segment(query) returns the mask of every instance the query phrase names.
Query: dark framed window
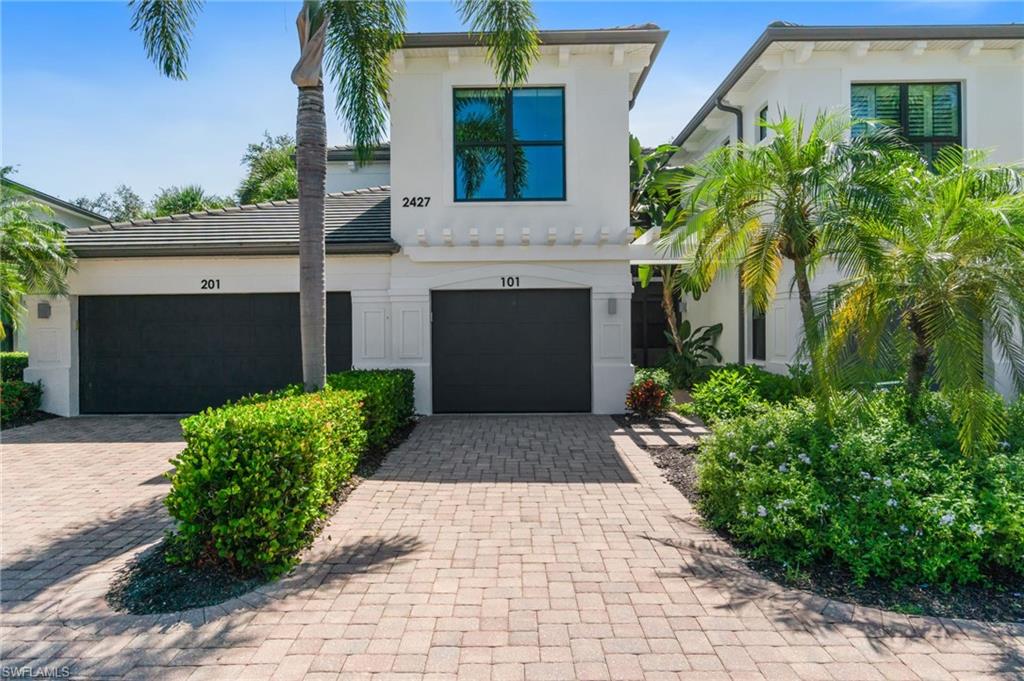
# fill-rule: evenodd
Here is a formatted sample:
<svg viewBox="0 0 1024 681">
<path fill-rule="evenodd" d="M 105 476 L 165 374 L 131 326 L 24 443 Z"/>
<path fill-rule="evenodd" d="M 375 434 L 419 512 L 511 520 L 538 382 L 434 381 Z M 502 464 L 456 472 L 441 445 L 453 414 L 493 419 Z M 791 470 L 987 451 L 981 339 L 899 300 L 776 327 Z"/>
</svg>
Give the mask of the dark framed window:
<svg viewBox="0 0 1024 681">
<path fill-rule="evenodd" d="M 755 360 L 765 361 L 766 357 L 766 316 L 765 311 L 756 309 L 756 307 L 752 309 L 751 326 L 751 357 Z"/>
<path fill-rule="evenodd" d="M 455 201 L 562 201 L 566 196 L 564 87 L 528 87 L 508 89 L 480 88 L 456 88 L 453 93 L 454 161 Z"/>
<path fill-rule="evenodd" d="M 952 145 L 962 146 L 962 107 L 961 84 L 956 82 L 933 82 L 929 83 L 892 83 L 852 84 L 851 89 L 851 110 L 854 118 L 874 119 L 896 127 L 908 142 L 918 148 L 927 160 L 932 161 L 941 148 Z M 853 135 L 862 134 L 867 127 L 863 124 L 854 125 Z"/>
<path fill-rule="evenodd" d="M 766 104 L 759 112 L 757 122 L 758 123 L 756 136 L 758 142 L 762 141 L 768 137 L 768 129 L 763 125 L 768 122 L 768 107 Z"/>
</svg>

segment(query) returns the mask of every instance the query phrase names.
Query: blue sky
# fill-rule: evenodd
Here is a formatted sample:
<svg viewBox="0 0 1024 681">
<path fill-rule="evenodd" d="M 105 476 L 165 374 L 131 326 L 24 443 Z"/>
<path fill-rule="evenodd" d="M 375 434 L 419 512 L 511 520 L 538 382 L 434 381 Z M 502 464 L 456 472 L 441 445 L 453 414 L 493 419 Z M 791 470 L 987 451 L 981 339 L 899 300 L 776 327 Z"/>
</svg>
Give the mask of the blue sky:
<svg viewBox="0 0 1024 681">
<path fill-rule="evenodd" d="M 233 192 L 242 176 L 239 161 L 247 143 L 259 139 L 265 129 L 274 134 L 293 131 L 296 93 L 288 78 L 297 53 L 294 23 L 298 2 L 208 2 L 194 35 L 189 80 L 180 83 L 162 78 L 144 56 L 139 38 L 129 30 L 129 15 L 125 2 L 4 2 L 0 5 L 2 74 L 2 164 L 17 166 L 17 180 L 65 198 L 108 191 L 121 182 L 131 185 L 147 200 L 161 187 L 196 182 L 221 195 Z M 630 126 L 646 145 L 670 140 L 770 21 L 780 19 L 807 24 L 1024 23 L 1023 2 L 700 2 L 534 2 L 542 28 L 586 28 L 653 22 L 672 32 L 633 111 Z M 448 2 L 411 1 L 407 25 L 409 31 L 459 30 L 458 19 Z M 348 140 L 336 117 L 329 115 L 329 139 L 334 145 Z"/>
</svg>

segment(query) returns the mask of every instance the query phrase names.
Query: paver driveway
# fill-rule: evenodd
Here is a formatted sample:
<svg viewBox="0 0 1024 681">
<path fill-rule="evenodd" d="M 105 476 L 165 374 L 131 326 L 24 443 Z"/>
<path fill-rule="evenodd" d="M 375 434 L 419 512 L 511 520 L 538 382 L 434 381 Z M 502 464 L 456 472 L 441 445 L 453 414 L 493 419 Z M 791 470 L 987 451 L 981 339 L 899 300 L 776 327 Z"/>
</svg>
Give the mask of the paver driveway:
<svg viewBox="0 0 1024 681">
<path fill-rule="evenodd" d="M 168 522 L 160 502 L 167 489 L 158 476 L 181 445 L 175 420 L 163 418 L 88 418 L 50 421 L 3 434 L 3 665 L 72 668 L 72 678 L 199 679 L 479 678 L 484 679 L 740 679 L 1017 678 L 1024 675 L 1024 627 L 905 617 L 842 605 L 773 586 L 749 574 L 724 545 L 699 527 L 689 503 L 663 480 L 647 455 L 608 418 L 595 416 L 511 417 L 435 417 L 424 420 L 377 474 L 353 492 L 295 574 L 246 598 L 219 607 L 159 618 L 118 615 L 107 610 L 102 597 L 112 572 L 132 554 L 158 538 Z"/>
</svg>

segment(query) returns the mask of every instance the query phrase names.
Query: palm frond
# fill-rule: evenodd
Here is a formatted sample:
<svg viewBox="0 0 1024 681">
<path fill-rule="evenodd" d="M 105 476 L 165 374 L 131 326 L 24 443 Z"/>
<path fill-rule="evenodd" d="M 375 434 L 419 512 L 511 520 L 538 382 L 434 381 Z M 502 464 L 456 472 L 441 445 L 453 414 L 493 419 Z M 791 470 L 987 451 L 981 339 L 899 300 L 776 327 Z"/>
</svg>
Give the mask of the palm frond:
<svg viewBox="0 0 1024 681">
<path fill-rule="evenodd" d="M 405 20 L 405 4 L 400 0 L 331 0 L 323 4 L 323 11 L 328 22 L 325 41 L 324 62 L 325 70 L 337 89 L 336 109 L 351 137 L 359 162 L 364 163 L 372 158 L 373 149 L 384 141 L 388 120 L 388 90 L 390 83 L 390 56 L 402 43 Z"/>
<path fill-rule="evenodd" d="M 505 87 L 511 87 L 526 82 L 532 65 L 539 55 L 537 21 L 530 0 L 457 0 L 456 5 L 462 20 L 486 45 L 488 60 L 491 64 L 501 85 Z"/>
<path fill-rule="evenodd" d="M 186 67 L 188 60 L 190 41 L 196 18 L 203 5 L 202 0 L 129 0 L 129 8 L 132 14 L 131 30 L 141 33 L 144 45 L 148 58 L 155 63 L 165 76 L 179 80 L 187 79 Z"/>
</svg>

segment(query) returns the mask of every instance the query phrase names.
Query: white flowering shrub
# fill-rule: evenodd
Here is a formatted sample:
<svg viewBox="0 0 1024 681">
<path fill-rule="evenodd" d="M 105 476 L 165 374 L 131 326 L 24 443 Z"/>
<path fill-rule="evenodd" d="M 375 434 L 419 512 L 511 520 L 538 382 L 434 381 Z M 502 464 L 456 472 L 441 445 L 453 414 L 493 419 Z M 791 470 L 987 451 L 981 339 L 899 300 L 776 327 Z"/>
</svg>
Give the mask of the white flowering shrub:
<svg viewBox="0 0 1024 681">
<path fill-rule="evenodd" d="M 927 397 L 922 412 L 914 425 L 907 422 L 904 395 L 898 390 L 858 400 L 851 397 L 831 425 L 818 418 L 808 400 L 717 423 L 701 445 L 697 464 L 702 512 L 712 525 L 726 531 L 755 555 L 795 567 L 825 561 L 849 569 L 860 583 L 873 576 L 897 583 L 949 584 L 979 582 L 998 571 L 1024 572 L 1024 408 L 1015 405 L 1008 414 L 1007 438 L 985 457 L 971 460 L 961 455 L 948 405 L 935 395 Z"/>
</svg>

